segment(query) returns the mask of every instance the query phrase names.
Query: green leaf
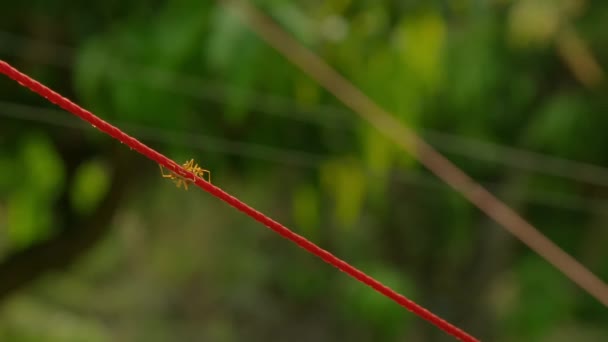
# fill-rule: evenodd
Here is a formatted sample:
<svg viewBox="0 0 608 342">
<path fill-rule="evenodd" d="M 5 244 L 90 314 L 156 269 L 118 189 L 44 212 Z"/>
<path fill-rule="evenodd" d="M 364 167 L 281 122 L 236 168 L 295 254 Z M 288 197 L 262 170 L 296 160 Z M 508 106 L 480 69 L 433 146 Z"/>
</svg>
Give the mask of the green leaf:
<svg viewBox="0 0 608 342">
<path fill-rule="evenodd" d="M 65 175 L 63 163 L 58 153 L 55 149 L 51 141 L 44 135 L 39 134 L 37 135 L 32 135 L 25 139 L 21 147 L 21 153 L 22 163 L 25 171 L 22 176 L 25 182 L 31 186 L 31 190 L 43 199 L 52 198 L 57 195 L 63 184 Z"/>
<path fill-rule="evenodd" d="M 376 176 L 385 177 L 390 170 L 393 159 L 393 148 L 394 144 L 381 134 L 375 128 L 369 128 L 365 130 L 364 139 L 365 159 L 370 170 Z"/>
<path fill-rule="evenodd" d="M 560 26 L 561 16 L 558 1 L 552 0 L 519 0 L 514 3 L 509 14 L 508 21 L 509 34 L 508 38 L 513 45 L 519 47 L 523 47 L 546 46 L 553 38 Z"/>
<path fill-rule="evenodd" d="M 361 132 L 361 143 L 363 146 L 363 156 L 365 164 L 365 169 L 370 171 L 370 175 L 366 177 L 372 178 L 369 184 L 369 191 L 375 201 L 382 198 L 387 184 L 389 180 L 388 176 L 395 161 L 395 157 L 400 155 L 409 156 L 405 153 L 396 154 L 394 144 L 385 137 L 380 134 L 376 129 L 368 127 L 364 127 Z"/>
<path fill-rule="evenodd" d="M 28 191 L 22 191 L 8 198 L 7 209 L 8 236 L 13 246 L 19 248 L 23 248 L 29 246 L 34 242 L 42 240 L 47 237 L 51 227 L 52 220 L 52 216 L 49 208 L 36 198 Z"/>
<path fill-rule="evenodd" d="M 73 208 L 78 212 L 82 214 L 88 214 L 94 210 L 105 195 L 109 189 L 109 183 L 110 181 L 106 165 L 100 161 L 90 161 L 80 165 L 77 170 L 71 190 L 71 200 Z"/>
<path fill-rule="evenodd" d="M 75 68 L 73 76 L 74 87 L 78 95 L 87 106 L 95 111 L 108 111 L 107 98 L 102 96 L 102 91 L 109 70 L 111 70 L 111 62 L 106 51 L 103 39 L 95 38 L 87 41 L 85 45 L 79 49 L 76 57 Z"/>
<path fill-rule="evenodd" d="M 497 25 L 487 19 L 472 23 L 463 32 L 450 32 L 448 55 L 445 61 L 446 81 L 442 87 L 447 103 L 437 103 L 444 108 L 444 112 L 436 118 L 430 117 L 445 125 L 451 125 L 451 130 L 472 135 L 480 135 L 487 134 L 487 128 L 491 123 L 492 116 L 486 111 L 495 104 L 496 90 L 502 84 L 503 80 L 511 77 L 507 71 L 503 77 L 501 70 L 505 67 L 504 57 L 495 47 L 495 43 L 500 37 L 501 32 Z M 470 120 L 463 120 L 464 114 Z M 504 96 L 504 90 L 499 93 Z"/>
<path fill-rule="evenodd" d="M 330 194 L 333 199 L 335 207 L 335 217 L 338 223 L 346 228 L 356 223 L 362 207 L 366 192 L 366 178 L 359 163 L 355 160 L 351 158 L 344 159 L 327 162 L 321 169 L 321 175 L 324 186 Z"/>
<path fill-rule="evenodd" d="M 407 125 L 415 125 L 417 122 L 423 93 L 421 89 L 420 84 L 416 79 L 412 79 L 412 72 L 408 66 L 401 62 L 398 55 L 392 51 L 385 49 L 378 49 L 371 53 L 365 64 L 364 71 L 359 73 L 358 79 L 362 89 L 382 106 L 396 117 Z"/>
<path fill-rule="evenodd" d="M 570 157 L 583 158 L 587 157 L 592 158 L 596 155 L 601 155 L 602 151 L 599 147 L 603 145 L 602 134 L 595 134 L 596 130 L 594 126 L 592 113 L 588 111 L 584 98 L 571 94 L 561 94 L 549 99 L 548 103 L 542 108 L 530 125 L 524 137 L 526 145 L 555 154 Z M 584 134 L 586 139 L 567 139 L 578 134 Z"/>
<path fill-rule="evenodd" d="M 401 24 L 397 32 L 396 40 L 401 52 L 402 61 L 410 67 L 411 71 L 418 76 L 418 79 L 428 86 L 435 87 L 437 84 L 441 75 L 441 67 L 443 47 L 446 34 L 445 24 L 440 15 L 436 12 L 429 11 L 415 16 L 404 19 Z"/>
<path fill-rule="evenodd" d="M 111 91 L 110 91 L 112 102 L 112 108 L 117 111 L 122 119 L 126 119 L 130 122 L 139 122 L 139 119 L 144 115 L 142 109 L 145 105 L 141 102 L 146 102 L 150 99 L 154 99 L 152 97 L 142 96 L 142 86 L 131 81 L 124 81 L 115 72 L 112 76 Z M 144 97 L 147 101 L 141 101 Z M 122 68 L 123 71 L 126 71 L 126 68 Z"/>
<path fill-rule="evenodd" d="M 297 226 L 302 228 L 306 236 L 310 239 L 314 239 L 318 233 L 320 218 L 318 198 L 316 188 L 308 184 L 306 184 L 299 187 L 295 192 L 293 199 L 293 208 L 294 218 Z"/>
<path fill-rule="evenodd" d="M 236 123 L 240 122 L 246 117 L 253 95 L 252 90 L 257 73 L 257 67 L 259 63 L 260 42 L 243 25 L 239 18 L 232 13 L 220 8 L 211 17 L 212 26 L 210 35 L 206 45 L 207 62 L 213 70 L 221 73 L 230 86 L 225 88 L 226 97 L 225 116 L 228 120 Z"/>
<path fill-rule="evenodd" d="M 155 29 L 152 35 L 154 41 L 153 46 L 157 53 L 155 56 L 159 62 L 167 68 L 176 69 L 198 50 L 205 22 L 201 14 L 203 11 L 200 4 L 191 3 L 186 7 L 176 2 L 170 2 L 167 9 L 161 13 L 160 18 L 157 19 Z"/>
<path fill-rule="evenodd" d="M 225 10 L 224 8 L 218 6 L 211 16 L 211 31 L 205 47 L 205 55 L 211 67 L 220 70 L 228 70 L 233 64 L 233 62 L 238 55 L 236 52 L 239 47 L 239 43 L 242 42 L 247 33 L 246 29 L 240 19 L 235 14 Z"/>
<path fill-rule="evenodd" d="M 225 118 L 234 123 L 239 123 L 246 118 L 250 104 L 253 99 L 253 94 L 250 90 L 252 87 L 254 79 L 254 70 L 248 65 L 241 64 L 240 66 L 236 68 L 230 76 L 232 80 L 232 86 L 227 91 L 227 98 L 228 100 L 225 109 Z"/>
<path fill-rule="evenodd" d="M 295 81 L 295 97 L 298 103 L 306 108 L 313 108 L 320 103 L 321 97 L 321 92 L 319 86 L 315 82 L 308 78 L 298 77 Z"/>
</svg>

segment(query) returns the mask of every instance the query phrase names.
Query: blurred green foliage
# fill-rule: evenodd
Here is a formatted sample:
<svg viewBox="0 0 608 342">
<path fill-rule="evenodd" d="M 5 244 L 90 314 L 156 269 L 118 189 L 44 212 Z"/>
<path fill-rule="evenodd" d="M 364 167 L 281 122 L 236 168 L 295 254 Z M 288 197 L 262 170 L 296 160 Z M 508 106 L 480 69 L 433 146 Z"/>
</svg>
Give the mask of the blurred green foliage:
<svg viewBox="0 0 608 342">
<path fill-rule="evenodd" d="M 14 174 L 14 178 L 22 180 L 13 184 L 7 203 L 7 209 L 8 239 L 18 247 L 24 247 L 36 241 L 46 238 L 52 229 L 52 211 L 51 204 L 58 194 L 62 186 L 64 176 L 62 168 L 63 164 L 49 139 L 41 133 L 25 136 L 19 147 L 19 152 L 15 165 L 15 170 L 24 170 L 24 172 Z"/>
<path fill-rule="evenodd" d="M 487 341 L 557 341 L 556 336 L 570 336 L 572 340 L 605 341 L 608 337 L 606 309 L 479 213 L 461 197 L 435 180 L 411 157 L 356 117 L 312 80 L 257 37 L 238 18 L 212 1 L 108 1 L 92 3 L 65 0 L 6 4 L 0 16 L 0 55 L 10 62 L 180 162 L 191 157 L 213 173 L 212 181 L 424 306 Z M 0 313 L 0 341 L 142 341 L 267 341 L 444 341 L 446 336 L 387 299 L 330 268 L 199 191 L 182 192 L 160 178 L 156 166 L 133 153 L 127 163 L 119 158 L 117 143 L 88 126 L 76 130 L 67 115 L 41 110 L 49 105 L 7 80 L 0 82 L 0 255 L 4 261 L 45 241 L 87 230 L 102 218 L 112 229 L 70 267 L 30 284 L 3 301 Z M 559 52 L 557 40 L 563 26 L 570 25 L 579 31 L 602 66 L 607 66 L 608 52 L 604 24 L 608 18 L 608 4 L 599 1 L 551 0 L 479 1 L 381 1 L 341 0 L 297 2 L 262 0 L 254 2 L 305 45 L 315 51 L 397 118 L 426 136 L 430 132 L 477 139 L 599 165 L 608 165 L 605 85 L 586 88 Z M 450 142 L 447 156 L 499 195 L 599 276 L 608 279 L 605 183 L 587 181 L 594 172 L 567 169 L 570 179 L 528 172 L 525 158 L 517 158 L 520 167 L 489 162 L 477 153 Z M 127 189 L 125 197 L 113 198 L 117 186 Z M 491 150 L 496 159 L 512 160 L 512 156 Z M 107 199 L 120 202 L 116 210 L 107 210 Z M 549 175 L 556 166 L 543 163 Z"/>
<path fill-rule="evenodd" d="M 103 163 L 99 161 L 90 161 L 79 166 L 75 176 L 74 183 L 72 186 L 71 199 L 72 204 L 76 211 L 87 214 L 91 212 L 98 206 L 100 201 L 108 190 L 109 182 L 107 171 Z"/>
</svg>

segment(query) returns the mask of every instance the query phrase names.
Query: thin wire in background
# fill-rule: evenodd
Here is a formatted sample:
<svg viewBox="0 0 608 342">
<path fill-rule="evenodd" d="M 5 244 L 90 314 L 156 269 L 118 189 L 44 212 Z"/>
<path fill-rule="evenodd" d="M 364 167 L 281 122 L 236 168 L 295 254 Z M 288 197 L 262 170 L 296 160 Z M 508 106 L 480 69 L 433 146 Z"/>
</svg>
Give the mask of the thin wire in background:
<svg viewBox="0 0 608 342">
<path fill-rule="evenodd" d="M 582 163 L 573 163 L 570 161 L 560 160 L 556 158 L 554 164 L 560 167 L 554 167 L 550 169 L 542 169 L 537 171 L 550 174 L 555 174 L 557 169 L 560 175 L 570 176 L 569 178 L 579 179 L 582 177 L 575 176 L 571 178 L 572 174 L 571 170 L 576 170 L 579 174 L 584 176 L 586 180 L 598 184 L 604 185 L 607 178 L 599 176 L 598 178 L 597 174 L 602 174 L 604 170 L 597 171 L 595 167 L 591 165 L 581 165 Z M 160 84 L 165 87 L 167 87 L 167 83 L 157 81 L 165 81 L 171 77 L 175 77 L 175 74 L 151 68 L 143 68 L 146 72 L 148 77 L 150 75 L 154 76 L 150 81 L 148 78 L 146 84 Z M 448 141 L 447 146 L 453 150 L 455 146 L 458 146 L 458 142 L 467 144 L 470 146 L 464 151 L 452 151 L 457 152 L 465 153 L 471 157 L 470 144 L 475 142 L 467 139 L 454 142 L 452 139 L 457 137 L 447 135 L 437 132 L 445 140 L 446 138 L 453 141 Z M 186 78 L 180 76 L 179 81 L 183 81 L 184 84 L 188 84 L 189 92 L 193 91 L 191 87 L 201 86 L 206 82 L 203 82 L 199 79 L 190 77 Z M 64 49 L 53 55 L 60 55 L 61 58 L 55 58 L 55 60 L 60 60 L 61 66 L 68 67 L 72 67 L 72 65 L 65 65 L 67 60 L 71 60 L 65 54 L 65 52 L 72 49 Z M 220 98 L 217 92 L 211 93 L 202 91 L 206 88 L 201 88 L 200 91 L 194 91 L 194 94 L 203 94 L 211 95 L 206 98 L 208 101 L 210 96 L 212 100 Z M 479 160 L 479 156 L 485 156 L 486 159 L 496 156 L 496 152 L 493 153 L 488 153 L 482 154 L 476 153 L 471 156 L 478 158 Z M 266 101 L 264 106 L 265 112 L 276 113 L 276 111 L 268 111 L 268 103 L 275 104 L 277 103 L 276 98 L 272 98 L 272 101 Z M 537 166 L 547 163 L 537 160 L 536 166 Z M 519 163 L 511 166 L 522 168 L 522 164 L 517 161 Z M 135 80 L 131 75 L 127 78 L 122 80 Z M 488 148 L 487 144 L 476 146 L 484 148 Z M 143 69 L 138 67 L 133 66 L 135 71 Z M 502 162 L 511 160 L 509 159 L 498 159 Z M 517 151 L 525 154 L 528 151 Z M 171 86 L 175 86 L 175 80 Z M 256 96 L 258 99 L 264 97 Z M 343 113 L 346 111 L 342 110 L 339 112 Z M 531 169 L 538 169 L 535 167 L 531 167 Z M 69 56 L 73 59 L 73 54 Z M 592 170 L 594 172 L 589 172 L 588 170 Z M 36 54 L 39 56 L 44 54 Z M 179 88 L 183 92 L 183 88 Z M 516 155 L 513 159 L 517 159 Z M 533 160 L 537 159 L 531 158 Z"/>
<path fill-rule="evenodd" d="M 472 159 L 505 165 L 510 167 L 604 187 L 608 187 L 608 168 L 590 163 L 581 162 L 532 151 L 464 137 L 458 135 L 432 130 L 422 130 L 422 136 L 426 137 L 432 145 L 442 151 Z M 109 68 L 109 76 L 119 78 L 121 82 L 135 82 L 143 86 L 156 87 L 169 91 L 220 104 L 226 104 L 229 100 L 225 95 L 227 91 L 246 91 L 220 82 L 150 67 L 146 67 L 118 61 L 110 55 L 106 59 L 126 69 L 123 73 Z M 254 100 L 250 103 L 252 111 L 279 116 L 302 122 L 308 122 L 324 126 L 330 129 L 341 130 L 352 126 L 343 124 L 350 114 L 347 110 L 334 106 L 316 105 L 314 109 L 302 109 L 300 104 L 288 98 L 254 91 L 247 91 Z M 30 47 L 39 53 L 32 55 L 27 55 L 7 44 L 0 44 L 0 51 L 21 58 L 35 57 L 37 61 L 69 69 L 74 67 L 70 61 L 75 59 L 76 50 L 70 47 L 28 38 L 0 31 L 0 41 L 12 43 L 12 46 L 23 45 Z"/>
<path fill-rule="evenodd" d="M 207 151 L 213 151 L 285 165 L 301 168 L 314 169 L 319 169 L 322 163 L 333 156 L 323 155 L 304 152 L 300 151 L 214 137 L 193 132 L 170 130 L 119 121 L 118 124 L 143 139 L 149 141 Z M 588 198 L 557 192 L 533 190 L 526 193 L 523 197 L 525 202 L 558 209 L 565 209 L 573 211 L 596 213 L 605 213 L 608 208 L 608 199 L 598 198 Z M 66 117 L 63 112 L 52 109 L 21 104 L 10 102 L 0 101 L 0 116 L 13 119 L 37 122 L 58 126 L 79 129 L 89 129 L 87 125 L 71 117 Z M 445 185 L 434 178 L 413 171 L 399 170 L 394 177 L 395 181 L 402 184 L 408 184 L 427 188 L 442 189 Z M 498 188 L 501 184 L 488 182 L 483 182 L 490 188 Z M 379 177 L 366 171 L 366 176 L 372 179 Z"/>
<path fill-rule="evenodd" d="M 362 120 L 391 140 L 405 152 L 413 156 L 425 167 L 466 198 L 479 209 L 552 265 L 578 286 L 604 305 L 608 307 L 608 285 L 578 261 L 549 239 L 525 219 L 444 156 L 428 143 L 410 127 L 395 119 L 393 115 L 380 106 L 312 51 L 305 47 L 268 16 L 248 1 L 226 0 L 217 0 L 221 5 L 248 25 L 250 29 L 306 74 L 315 80 L 353 111 Z"/>
<path fill-rule="evenodd" d="M 436 146 L 447 152 L 473 159 L 503 164 L 515 168 L 564 178 L 576 181 L 602 186 L 608 186 L 608 168 L 531 151 L 463 137 L 456 135 L 427 129 L 423 134 Z M 286 163 L 309 167 L 317 167 L 323 157 L 304 152 L 276 148 L 200 135 L 191 136 L 191 133 L 162 131 L 155 135 L 151 132 L 157 129 L 150 127 L 139 127 L 138 133 L 155 141 L 168 142 L 169 139 L 185 138 L 189 146 L 205 148 L 212 145 L 214 150 L 273 162 Z M 118 73 L 122 81 L 136 82 L 142 85 L 153 86 L 221 104 L 226 104 L 225 92 L 235 88 L 220 82 L 176 73 L 153 68 L 132 65 L 128 70 L 129 78 L 123 73 Z M 338 130 L 348 126 L 339 124 L 349 112 L 339 107 L 316 104 L 314 110 L 302 110 L 297 102 L 284 97 L 254 92 L 250 92 L 251 97 L 256 99 L 252 104 L 252 109 L 261 113 L 279 116 L 302 122 L 308 122 Z M 73 68 L 74 48 L 24 37 L 6 32 L 0 31 L 0 40 L 19 45 L 26 45 L 41 53 L 27 55 L 12 48 L 7 44 L 0 45 L 4 52 L 23 58 L 35 56 L 36 61 L 67 68 Z M 528 198 L 528 202 L 564 209 L 582 211 L 604 211 L 603 199 L 588 199 L 552 192 L 531 192 Z M 407 175 L 400 174 L 398 180 L 434 186 L 440 186 L 428 177 L 416 175 L 412 172 Z M 494 189 L 499 184 L 483 182 Z M 144 78 L 133 77 L 137 72 L 144 74 Z M 322 119 L 328 115 L 334 120 Z M 20 110 L 22 119 L 27 116 Z M 10 106 L 14 104 L 4 102 L 5 106 Z M 132 128 L 132 124 L 122 123 Z M 38 118 L 34 121 L 45 121 Z M 285 114 L 289 112 L 296 115 Z"/>
</svg>

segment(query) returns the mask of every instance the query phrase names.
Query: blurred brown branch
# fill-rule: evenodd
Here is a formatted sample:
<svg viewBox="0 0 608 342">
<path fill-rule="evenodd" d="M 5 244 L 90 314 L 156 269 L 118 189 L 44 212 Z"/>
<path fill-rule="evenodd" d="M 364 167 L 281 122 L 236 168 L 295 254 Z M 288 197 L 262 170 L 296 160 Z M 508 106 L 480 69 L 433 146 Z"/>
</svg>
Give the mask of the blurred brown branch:
<svg viewBox="0 0 608 342">
<path fill-rule="evenodd" d="M 467 158 L 505 165 L 511 167 L 569 179 L 576 181 L 608 187 L 608 169 L 599 165 L 568 159 L 517 147 L 479 140 L 443 131 L 426 129 L 420 133 L 436 148 L 444 153 L 463 156 Z M 214 79 L 207 79 L 129 63 L 117 60 L 113 62 L 124 66 L 130 72 L 126 73 L 114 72 L 113 77 L 117 77 L 123 82 L 132 82 L 194 97 L 203 100 L 226 105 L 229 101 L 225 94 L 230 89 L 235 88 L 232 84 L 220 82 Z M 313 110 L 300 110 L 297 102 L 289 98 L 263 92 L 249 91 L 250 96 L 255 99 L 251 104 L 259 113 L 284 117 L 297 121 L 313 123 L 337 131 L 348 130 L 349 126 L 343 124 L 351 113 L 341 107 L 328 105 L 318 106 Z M 6 48 L 5 52 L 28 61 L 74 70 L 74 63 L 68 62 L 75 58 L 75 49 L 71 47 L 29 38 L 0 31 L 0 49 Z M 33 114 L 34 108 L 28 110 L 23 106 L 0 100 L 0 111 L 6 110 L 10 115 L 3 112 L 0 114 L 17 118 L 38 117 L 37 121 L 47 122 L 48 117 L 47 113 Z M 27 45 L 36 45 L 36 49 L 52 51 L 45 55 L 27 56 L 12 47 L 17 43 Z M 222 143 L 214 138 L 198 135 L 194 138 L 189 132 L 179 132 L 179 136 L 193 137 L 190 146 L 198 141 L 205 140 L 204 146 L 230 144 L 230 142 Z M 300 155 L 295 151 L 284 151 L 285 153 L 275 155 L 283 160 L 289 156 Z M 130 123 L 118 122 L 120 126 L 126 126 Z M 231 147 L 219 150 L 231 152 Z M 137 135 L 147 135 L 143 131 Z M 57 118 L 53 118 L 53 122 L 57 123 Z M 327 119 L 331 115 L 331 123 Z M 305 161 L 301 164 L 311 164 Z M 297 115 L 293 114 L 295 108 Z M 171 141 L 177 139 L 165 139 Z"/>
<path fill-rule="evenodd" d="M 575 30 L 571 26 L 567 25 L 561 30 L 556 39 L 557 49 L 561 57 L 570 69 L 578 81 L 588 88 L 593 88 L 599 85 L 604 79 L 604 72 L 588 45 Z"/>
<path fill-rule="evenodd" d="M 263 39 L 315 80 L 357 114 L 400 147 L 411 154 L 436 175 L 465 197 L 473 204 L 546 260 L 604 305 L 608 307 L 608 286 L 585 267 L 564 251 L 513 210 L 437 151 L 409 127 L 404 125 L 341 75 L 318 56 L 298 42 L 267 16 L 247 1 L 220 0 L 221 3 L 236 13 Z"/>
</svg>

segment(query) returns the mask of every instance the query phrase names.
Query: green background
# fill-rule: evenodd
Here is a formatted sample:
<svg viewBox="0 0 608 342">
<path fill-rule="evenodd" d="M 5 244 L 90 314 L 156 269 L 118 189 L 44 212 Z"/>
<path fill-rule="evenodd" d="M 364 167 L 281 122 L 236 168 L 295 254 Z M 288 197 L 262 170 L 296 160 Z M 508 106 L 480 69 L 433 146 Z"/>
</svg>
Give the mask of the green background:
<svg viewBox="0 0 608 342">
<path fill-rule="evenodd" d="M 212 182 L 484 341 L 608 341 L 608 310 L 422 167 L 419 163 L 368 125 L 260 39 L 236 17 L 213 1 L 185 0 L 168 1 L 114 0 L 91 2 L 66 0 L 56 1 L 3 2 L 0 14 L 0 57 L 180 163 L 192 158 L 212 173 Z M 155 164 L 2 76 L 0 80 L 0 341 L 452 341 L 443 332 L 288 242 L 208 194 L 192 187 L 187 193 L 161 177 Z M 406 125 L 410 126 L 602 279 L 608 279 L 608 180 L 607 89 L 599 70 L 591 68 L 592 84 L 576 73 L 588 63 L 574 45 L 563 45 L 564 32 L 571 29 L 591 52 L 600 67 L 608 65 L 608 4 L 604 1 L 548 0 L 453 0 L 417 1 L 361 0 L 259 1 L 254 3 Z"/>
</svg>

